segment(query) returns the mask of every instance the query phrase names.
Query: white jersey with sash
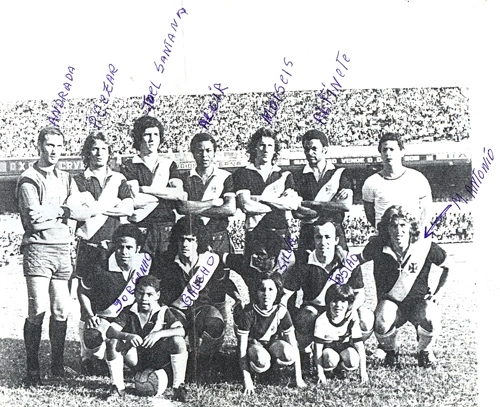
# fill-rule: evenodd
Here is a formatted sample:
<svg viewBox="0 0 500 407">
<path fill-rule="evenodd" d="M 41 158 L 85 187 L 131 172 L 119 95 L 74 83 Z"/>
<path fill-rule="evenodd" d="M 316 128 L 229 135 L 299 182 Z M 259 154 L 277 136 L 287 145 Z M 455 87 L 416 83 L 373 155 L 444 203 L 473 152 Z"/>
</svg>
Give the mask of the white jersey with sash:
<svg viewBox="0 0 500 407">
<path fill-rule="evenodd" d="M 108 260 L 108 269 L 114 271 L 121 271 L 126 281 L 128 282 L 125 288 L 112 305 L 109 306 L 106 310 L 102 311 L 97 314 L 100 317 L 109 317 L 114 318 L 118 316 L 122 309 L 133 304 L 135 300 L 134 292 L 136 283 L 138 278 L 149 274 L 152 260 L 151 256 L 147 253 L 138 253 L 134 258 L 132 267 L 130 271 L 124 271 L 119 268 L 116 260 L 115 253 L 113 253 Z"/>
<path fill-rule="evenodd" d="M 86 197 L 86 202 L 90 207 L 94 206 L 99 208 L 101 212 L 103 212 L 116 206 L 121 201 L 118 197 L 120 186 L 124 176 L 109 176 L 106 174 L 106 182 L 101 194 L 96 201 L 88 191 L 81 194 Z M 101 214 L 99 214 L 87 220 L 76 230 L 76 236 L 84 239 L 89 240 L 97 233 L 107 220 L 108 216 Z M 84 175 L 87 179 L 94 175 L 89 169 L 85 169 Z"/>
<path fill-rule="evenodd" d="M 404 300 L 410 291 L 416 279 L 424 265 L 431 246 L 431 239 L 419 239 L 416 243 L 411 243 L 406 254 L 400 263 L 401 264 L 399 276 L 392 288 L 386 295 L 388 298 L 399 302 Z M 397 260 L 397 257 L 391 248 L 384 245 L 383 252 L 392 256 Z"/>
<path fill-rule="evenodd" d="M 170 178 L 170 168 L 173 161 L 164 157 L 159 156 L 156 164 L 152 172 L 154 176 L 150 187 L 161 189 L 166 187 Z M 141 221 L 154 211 L 158 205 L 159 202 L 157 198 L 152 202 L 148 203 L 142 208 L 135 209 L 133 214 L 129 218 L 130 221 L 136 223 Z M 132 158 L 132 163 L 136 164 L 141 163 L 145 164 L 143 160 L 137 155 Z M 150 200 L 155 197 L 149 196 L 147 200 Z"/>
<path fill-rule="evenodd" d="M 278 198 L 285 192 L 286 186 L 286 181 L 291 172 L 285 170 L 278 179 L 265 187 L 265 188 L 260 197 L 264 199 L 269 199 Z M 260 214 L 256 215 L 247 216 L 246 223 L 246 230 L 250 231 L 254 229 L 259 223 L 266 214 Z M 280 171 L 280 167 L 274 166 L 272 172 Z M 246 167 L 251 169 L 256 170 L 256 169 L 253 165 Z M 298 208 L 298 202 L 297 205 Z"/>
<path fill-rule="evenodd" d="M 198 298 L 201 291 L 206 288 L 207 285 L 218 266 L 220 262 L 220 258 L 217 254 L 210 252 L 200 253 L 196 263 L 192 269 L 197 269 L 184 289 L 181 295 L 172 305 L 180 309 L 186 309 L 194 304 L 194 303 Z"/>
</svg>

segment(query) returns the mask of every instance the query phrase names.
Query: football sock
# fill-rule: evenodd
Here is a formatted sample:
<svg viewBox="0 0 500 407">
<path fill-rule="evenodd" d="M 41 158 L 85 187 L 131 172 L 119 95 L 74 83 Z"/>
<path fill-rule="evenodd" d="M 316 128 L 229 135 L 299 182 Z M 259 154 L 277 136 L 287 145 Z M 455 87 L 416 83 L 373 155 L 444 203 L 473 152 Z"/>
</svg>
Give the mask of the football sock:
<svg viewBox="0 0 500 407">
<path fill-rule="evenodd" d="M 437 338 L 437 336 L 436 332 L 429 332 L 420 326 L 418 326 L 418 337 L 419 337 L 417 349 L 419 351 L 431 351 L 434 344 Z"/>
<path fill-rule="evenodd" d="M 39 361 L 38 357 L 41 338 L 42 329 L 42 325 L 34 324 L 30 322 L 26 318 L 23 331 L 24 335 L 24 339 L 27 357 L 27 369 L 29 374 L 39 374 Z"/>
<path fill-rule="evenodd" d="M 52 364 L 51 368 L 53 373 L 62 373 L 61 370 L 64 371 L 64 349 L 67 327 L 67 321 L 58 321 L 51 316 L 49 326 L 49 337 L 51 345 L 51 352 Z"/>
<path fill-rule="evenodd" d="M 187 365 L 188 357 L 188 351 L 177 354 L 171 354 L 171 361 L 173 376 L 173 381 L 172 386 L 175 388 L 179 387 L 179 385 L 185 383 L 185 377 Z"/>
<path fill-rule="evenodd" d="M 395 327 L 393 327 L 390 331 L 385 334 L 383 334 L 375 333 L 377 339 L 379 343 L 384 351 L 396 351 L 397 349 L 396 337 L 397 331 Z"/>
<path fill-rule="evenodd" d="M 112 360 L 106 360 L 110 373 L 111 384 L 116 386 L 120 390 L 125 389 L 123 369 L 124 369 L 123 357 L 120 353 L 116 358 Z"/>
<path fill-rule="evenodd" d="M 92 355 L 91 351 L 85 346 L 84 341 L 85 322 L 83 321 L 79 321 L 79 328 L 80 348 L 80 355 L 82 360 L 91 359 Z"/>
</svg>

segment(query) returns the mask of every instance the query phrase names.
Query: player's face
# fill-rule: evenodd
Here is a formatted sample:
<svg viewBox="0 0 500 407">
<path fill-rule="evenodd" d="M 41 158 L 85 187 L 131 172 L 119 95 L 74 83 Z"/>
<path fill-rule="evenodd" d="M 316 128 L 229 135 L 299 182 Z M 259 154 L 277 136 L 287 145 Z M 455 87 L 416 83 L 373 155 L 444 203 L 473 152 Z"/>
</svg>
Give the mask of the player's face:
<svg viewBox="0 0 500 407">
<path fill-rule="evenodd" d="M 271 309 L 276 299 L 277 295 L 277 290 L 276 285 L 274 281 L 270 279 L 265 279 L 267 280 L 263 280 L 260 286 L 257 291 L 257 304 L 260 309 L 267 310 Z"/>
<path fill-rule="evenodd" d="M 316 165 L 326 157 L 327 147 L 323 147 L 320 140 L 313 139 L 311 140 L 307 140 L 304 144 L 304 153 L 308 162 L 312 166 Z"/>
<path fill-rule="evenodd" d="M 348 301 L 344 301 L 336 300 L 338 301 L 333 301 L 328 304 L 328 309 L 330 316 L 330 318 L 334 321 L 339 322 L 343 320 L 344 319 L 348 309 Z"/>
<path fill-rule="evenodd" d="M 404 150 L 401 150 L 396 140 L 389 140 L 382 143 L 381 150 L 381 155 L 382 161 L 386 164 L 392 165 L 393 163 L 397 164 L 401 163 L 402 159 L 404 155 Z"/>
<path fill-rule="evenodd" d="M 196 162 L 198 168 L 202 168 L 205 169 L 209 168 L 213 165 L 213 161 L 215 156 L 215 153 L 213 145 L 210 141 L 201 141 L 203 142 L 196 143 L 193 149 L 193 155 Z"/>
<path fill-rule="evenodd" d="M 160 142 L 160 132 L 157 126 L 145 129 L 143 135 L 143 139 L 141 145 L 141 153 L 148 154 L 157 153 Z"/>
<path fill-rule="evenodd" d="M 328 258 L 333 257 L 335 251 L 335 247 L 339 241 L 336 235 L 335 226 L 331 223 L 328 222 L 323 225 L 315 226 L 314 229 L 314 240 L 315 248 L 317 256 L 322 257 Z"/>
<path fill-rule="evenodd" d="M 261 271 L 266 272 L 270 271 L 274 268 L 275 262 L 275 258 L 268 255 L 266 249 L 262 248 L 258 248 L 252 255 L 252 264 L 261 270 Z"/>
<path fill-rule="evenodd" d="M 411 225 L 403 219 L 399 219 L 395 222 L 391 222 L 389 225 L 388 230 L 392 245 L 395 247 L 404 249 L 408 246 L 409 242 L 410 234 L 410 229 Z"/>
<path fill-rule="evenodd" d="M 38 147 L 40 155 L 40 161 L 39 159 L 40 166 L 45 167 L 57 164 L 62 153 L 64 148 L 63 143 L 64 141 L 63 136 L 56 134 L 49 134 L 45 136 L 45 140 L 41 143 L 39 143 Z"/>
<path fill-rule="evenodd" d="M 115 248 L 115 255 L 118 266 L 123 270 L 127 270 L 131 268 L 133 264 L 134 255 L 140 251 L 140 246 L 137 246 L 136 240 L 131 237 L 126 236 L 124 237 L 120 237 L 117 241 L 113 243 Z"/>
<path fill-rule="evenodd" d="M 256 156 L 255 163 L 258 165 L 266 164 L 271 162 L 275 152 L 275 142 L 273 138 L 269 137 L 262 137 L 260 141 L 257 145 L 256 152 Z"/>
<path fill-rule="evenodd" d="M 139 286 L 135 291 L 135 296 L 138 306 L 139 310 L 143 312 L 151 310 L 152 307 L 157 304 L 160 296 L 160 293 L 150 286 Z"/>
<path fill-rule="evenodd" d="M 96 140 L 90 152 L 90 169 L 96 169 L 101 168 L 106 166 L 109 158 L 109 149 L 107 144 L 102 140 Z"/>
<path fill-rule="evenodd" d="M 179 246 L 179 255 L 181 258 L 188 259 L 192 258 L 197 252 L 198 244 L 196 236 L 190 235 L 184 235 L 180 237 Z"/>
</svg>

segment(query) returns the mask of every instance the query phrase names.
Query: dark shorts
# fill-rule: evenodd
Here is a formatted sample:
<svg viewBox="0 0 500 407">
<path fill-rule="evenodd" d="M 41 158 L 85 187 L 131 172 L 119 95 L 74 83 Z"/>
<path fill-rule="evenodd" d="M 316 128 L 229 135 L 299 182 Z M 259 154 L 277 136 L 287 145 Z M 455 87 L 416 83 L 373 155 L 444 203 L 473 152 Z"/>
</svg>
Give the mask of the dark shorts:
<svg viewBox="0 0 500 407">
<path fill-rule="evenodd" d="M 395 303 L 398 307 L 399 320 L 397 326 L 398 328 L 408 321 L 416 326 L 418 314 L 420 310 L 425 304 L 426 300 L 420 297 L 408 297 L 401 301 L 396 301 L 389 298 L 383 297 L 382 299 Z"/>
<path fill-rule="evenodd" d="M 71 259 L 70 244 L 55 244 L 51 245 L 35 244 L 31 244 L 24 247 L 23 252 L 23 271 L 25 277 L 44 277 L 57 280 L 69 280 L 72 274 L 73 269 Z"/>
<path fill-rule="evenodd" d="M 139 223 L 135 225 L 140 228 L 144 228 L 146 231 L 146 239 L 144 251 L 152 254 L 153 258 L 157 258 L 161 255 L 167 252 L 170 244 L 171 231 L 174 224 L 170 222 L 159 222 L 154 224 L 148 223 Z"/>
<path fill-rule="evenodd" d="M 209 231 L 210 235 L 208 238 L 208 243 L 212 250 L 212 251 L 221 256 L 226 253 L 233 253 L 235 252 L 233 244 L 232 244 L 227 231 Z"/>
<path fill-rule="evenodd" d="M 92 266 L 95 265 L 97 261 L 104 261 L 107 257 L 107 250 L 100 246 L 98 248 L 96 244 L 89 243 L 83 240 L 78 241 L 76 261 L 75 272 L 75 277 L 82 278 L 86 278 L 91 265 Z"/>
</svg>

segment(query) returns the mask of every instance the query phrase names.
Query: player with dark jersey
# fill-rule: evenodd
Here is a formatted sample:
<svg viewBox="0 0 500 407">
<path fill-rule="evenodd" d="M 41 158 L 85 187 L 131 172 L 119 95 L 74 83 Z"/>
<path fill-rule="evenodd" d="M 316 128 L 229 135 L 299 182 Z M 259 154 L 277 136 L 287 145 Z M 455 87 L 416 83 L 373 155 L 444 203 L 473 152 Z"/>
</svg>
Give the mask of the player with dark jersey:
<svg viewBox="0 0 500 407">
<path fill-rule="evenodd" d="M 443 288 L 448 278 L 449 270 L 445 264 L 446 252 L 438 245 L 428 239 L 419 238 L 420 232 L 418 221 L 408 212 L 400 206 L 394 205 L 387 209 L 378 225 L 379 235 L 369 242 L 360 256 L 360 264 L 369 261 L 374 261 L 374 273 L 378 302 L 375 314 L 375 333 L 381 347 L 386 353 L 386 365 L 393 366 L 398 363 L 398 347 L 396 341 L 397 329 L 409 320 L 417 328 L 418 344 L 418 364 L 422 367 L 430 367 L 434 363 L 432 349 L 440 330 L 441 323 L 439 302 L 443 294 Z M 441 268 L 441 275 L 436 287 L 431 288 L 429 284 L 429 273 L 433 264 Z"/>
<path fill-rule="evenodd" d="M 207 232 L 210 238 L 209 245 L 213 251 L 220 255 L 233 252 L 228 233 L 228 218 L 236 213 L 236 201 L 234 191 L 233 179 L 231 173 L 215 166 L 214 159 L 217 148 L 216 140 L 208 133 L 197 133 L 190 142 L 190 149 L 196 162 L 196 167 L 182 176 L 183 187 L 187 195 L 187 200 L 177 202 L 177 209 L 179 213 L 199 217 L 203 220 Z"/>
<path fill-rule="evenodd" d="M 134 214 L 129 217 L 129 221 L 146 230 L 147 236 L 145 249 L 152 254 L 153 258 L 167 252 L 170 239 L 171 230 L 175 221 L 174 202 L 185 198 L 185 194 L 182 188 L 182 183 L 178 177 L 176 162 L 158 155 L 158 148 L 164 141 L 164 128 L 159 120 L 150 116 L 143 116 L 136 120 L 132 132 L 134 140 L 133 146 L 139 153 L 130 159 L 124 161 L 120 168 L 120 172 L 126 177 L 128 190 L 134 200 Z"/>
</svg>

